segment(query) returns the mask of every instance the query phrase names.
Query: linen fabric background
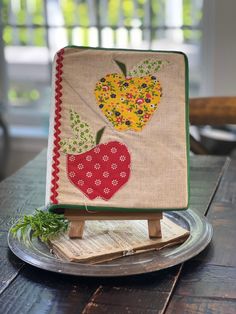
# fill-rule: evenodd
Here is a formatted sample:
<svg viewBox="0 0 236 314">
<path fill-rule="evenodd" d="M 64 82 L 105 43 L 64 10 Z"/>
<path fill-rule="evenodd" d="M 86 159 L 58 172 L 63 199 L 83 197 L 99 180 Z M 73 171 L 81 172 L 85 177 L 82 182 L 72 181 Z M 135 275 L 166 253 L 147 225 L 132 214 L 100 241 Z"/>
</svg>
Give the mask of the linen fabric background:
<svg viewBox="0 0 236 314">
<path fill-rule="evenodd" d="M 67 47 L 64 51 L 62 82 L 60 138 L 69 138 L 73 136 L 69 121 L 70 109 L 74 110 L 80 115 L 81 119 L 89 124 L 94 134 L 105 125 L 105 130 L 100 143 L 118 141 L 126 145 L 131 157 L 131 165 L 129 181 L 124 185 L 108 200 L 97 198 L 91 200 L 69 181 L 67 174 L 66 154 L 60 152 L 58 170 L 58 178 L 57 199 L 58 205 L 66 204 L 83 206 L 87 208 L 94 207 L 98 210 L 102 208 L 121 208 L 143 210 L 185 209 L 188 205 L 188 149 L 186 140 L 188 135 L 188 118 L 186 114 L 188 102 L 186 98 L 186 79 L 186 58 L 182 53 L 174 52 L 167 52 L 89 49 L 76 47 Z M 168 62 L 156 75 L 161 84 L 163 93 L 158 108 L 142 130 L 138 132 L 130 130 L 118 132 L 103 114 L 97 103 L 94 93 L 96 83 L 103 77 L 110 73 L 121 73 L 114 60 L 125 63 L 128 71 L 132 69 L 135 65 L 146 59 L 154 59 Z M 52 96 L 50 123 L 50 130 L 48 150 L 46 205 L 51 205 L 50 199 L 52 186 L 52 168 L 54 143 L 55 111 L 55 92 Z M 52 89 L 55 90 L 55 62 L 54 60 L 53 81 Z"/>
</svg>

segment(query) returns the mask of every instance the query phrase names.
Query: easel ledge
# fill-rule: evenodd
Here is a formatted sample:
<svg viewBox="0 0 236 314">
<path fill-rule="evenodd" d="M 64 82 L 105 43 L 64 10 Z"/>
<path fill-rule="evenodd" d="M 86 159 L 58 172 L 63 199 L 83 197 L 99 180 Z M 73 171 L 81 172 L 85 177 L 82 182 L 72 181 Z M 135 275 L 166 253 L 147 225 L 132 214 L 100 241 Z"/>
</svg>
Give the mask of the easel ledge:
<svg viewBox="0 0 236 314">
<path fill-rule="evenodd" d="M 148 220 L 148 229 L 150 238 L 162 238 L 160 219 L 161 220 L 163 216 L 162 212 L 154 213 L 133 213 L 113 212 L 107 213 L 109 212 L 91 212 L 91 213 L 73 210 L 65 209 L 64 216 L 70 221 L 69 238 L 82 238 L 84 229 L 85 221 L 88 220 Z"/>
</svg>

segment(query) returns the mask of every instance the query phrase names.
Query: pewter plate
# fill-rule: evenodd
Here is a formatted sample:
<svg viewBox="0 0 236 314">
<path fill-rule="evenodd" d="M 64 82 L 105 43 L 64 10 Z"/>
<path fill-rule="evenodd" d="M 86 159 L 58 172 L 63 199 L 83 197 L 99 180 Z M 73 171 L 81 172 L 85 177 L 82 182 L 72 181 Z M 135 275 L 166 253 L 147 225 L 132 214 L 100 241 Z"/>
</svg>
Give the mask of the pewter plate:
<svg viewBox="0 0 236 314">
<path fill-rule="evenodd" d="M 36 238 L 33 238 L 30 227 L 24 240 L 13 237 L 10 230 L 8 234 L 8 243 L 9 247 L 14 254 L 22 260 L 36 267 L 58 273 L 81 276 L 100 277 L 109 277 L 135 275 L 161 270 L 181 263 L 199 254 L 210 242 L 213 234 L 212 226 L 207 222 L 206 218 L 201 216 L 194 211 L 189 209 L 188 211 L 168 212 L 164 213 L 168 218 L 190 231 L 190 235 L 184 243 L 173 247 L 165 248 L 159 251 L 153 251 L 134 255 L 95 265 L 71 262 L 59 259 L 51 253 L 48 247 Z"/>
</svg>

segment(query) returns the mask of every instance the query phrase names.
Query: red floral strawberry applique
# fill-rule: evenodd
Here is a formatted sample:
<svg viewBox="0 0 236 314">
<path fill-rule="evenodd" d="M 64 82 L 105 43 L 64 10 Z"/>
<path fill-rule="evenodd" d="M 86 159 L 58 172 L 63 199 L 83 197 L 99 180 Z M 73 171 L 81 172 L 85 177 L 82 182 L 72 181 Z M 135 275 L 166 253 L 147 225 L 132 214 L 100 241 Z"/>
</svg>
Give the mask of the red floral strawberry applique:
<svg viewBox="0 0 236 314">
<path fill-rule="evenodd" d="M 74 133 L 76 133 L 74 139 L 61 140 L 61 148 L 63 152 L 67 153 L 67 175 L 71 183 L 84 193 L 90 200 L 100 197 L 105 200 L 109 200 L 129 179 L 130 175 L 130 166 L 131 160 L 129 152 L 127 148 L 123 143 L 116 141 L 112 141 L 105 143 L 99 144 L 100 141 L 105 128 L 101 129 L 97 134 L 96 141 L 92 141 L 91 132 L 88 125 L 80 120 L 79 115 L 73 111 L 71 111 L 71 123 Z M 81 131 L 83 136 L 81 141 Z M 86 143 L 86 138 L 90 140 Z M 94 144 L 92 148 L 90 147 Z"/>
</svg>

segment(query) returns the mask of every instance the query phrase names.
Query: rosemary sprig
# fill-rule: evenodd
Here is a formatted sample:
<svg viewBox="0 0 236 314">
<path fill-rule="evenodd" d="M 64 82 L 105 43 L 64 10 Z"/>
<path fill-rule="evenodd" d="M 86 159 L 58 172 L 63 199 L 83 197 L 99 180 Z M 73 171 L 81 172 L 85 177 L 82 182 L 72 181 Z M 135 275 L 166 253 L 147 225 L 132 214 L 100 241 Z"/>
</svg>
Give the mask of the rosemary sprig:
<svg viewBox="0 0 236 314">
<path fill-rule="evenodd" d="M 28 229 L 31 228 L 33 237 L 39 237 L 42 242 L 48 243 L 49 240 L 64 232 L 68 229 L 69 222 L 65 218 L 63 214 L 57 214 L 51 213 L 37 209 L 33 215 L 26 215 L 20 219 L 17 223 L 11 230 L 13 236 L 16 236 L 19 231 L 21 235 L 24 239 Z"/>
</svg>

